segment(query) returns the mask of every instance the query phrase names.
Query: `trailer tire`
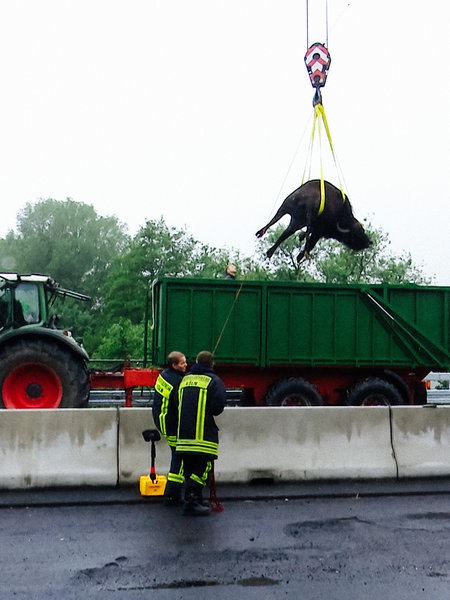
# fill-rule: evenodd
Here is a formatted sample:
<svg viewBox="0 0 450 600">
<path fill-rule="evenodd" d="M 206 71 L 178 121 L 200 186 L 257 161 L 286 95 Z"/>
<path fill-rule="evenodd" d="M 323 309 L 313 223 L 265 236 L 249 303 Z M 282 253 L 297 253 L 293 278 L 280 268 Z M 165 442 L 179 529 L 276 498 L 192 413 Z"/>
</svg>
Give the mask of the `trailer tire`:
<svg viewBox="0 0 450 600">
<path fill-rule="evenodd" d="M 402 396 L 396 387 L 391 383 L 379 378 L 369 378 L 357 383 L 349 392 L 347 400 L 347 404 L 351 406 L 396 406 L 402 404 Z"/>
<path fill-rule="evenodd" d="M 302 378 L 290 378 L 276 382 L 268 391 L 266 398 L 266 405 L 271 406 L 322 406 L 323 400 L 315 386 Z"/>
<path fill-rule="evenodd" d="M 419 381 L 415 384 L 414 389 L 413 397 L 414 399 L 414 405 L 426 405 L 427 403 L 427 391 L 426 386 L 424 382 Z"/>
<path fill-rule="evenodd" d="M 34 339 L 28 339 L 15 342 L 3 348 L 0 354 L 0 407 L 18 409 L 41 408 L 87 408 L 89 395 L 89 379 L 85 361 L 79 356 L 58 344 L 42 338 Z"/>
</svg>

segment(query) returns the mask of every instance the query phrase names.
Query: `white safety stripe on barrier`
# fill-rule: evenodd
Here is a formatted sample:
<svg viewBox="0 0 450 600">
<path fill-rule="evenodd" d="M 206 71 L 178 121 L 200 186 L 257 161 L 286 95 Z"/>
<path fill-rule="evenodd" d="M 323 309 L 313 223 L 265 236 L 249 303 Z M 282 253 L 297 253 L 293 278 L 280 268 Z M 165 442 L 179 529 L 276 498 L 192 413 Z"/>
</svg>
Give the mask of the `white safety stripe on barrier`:
<svg viewBox="0 0 450 600">
<path fill-rule="evenodd" d="M 225 482 L 246 482 L 256 479 L 272 479 L 276 481 L 289 481 L 331 479 L 395 478 L 397 470 L 391 447 L 389 409 L 384 407 L 283 407 L 228 408 L 217 420 L 220 430 L 219 458 L 215 467 L 216 479 Z"/>
<path fill-rule="evenodd" d="M 426 406 L 422 407 L 392 407 L 392 442 L 398 466 L 398 477 L 417 477 L 450 476 L 450 406 Z"/>
<path fill-rule="evenodd" d="M 18 489 L 39 487 L 96 485 L 117 485 L 117 410 L 113 408 L 99 411 L 92 409 L 0 410 L 0 489 Z"/>
</svg>

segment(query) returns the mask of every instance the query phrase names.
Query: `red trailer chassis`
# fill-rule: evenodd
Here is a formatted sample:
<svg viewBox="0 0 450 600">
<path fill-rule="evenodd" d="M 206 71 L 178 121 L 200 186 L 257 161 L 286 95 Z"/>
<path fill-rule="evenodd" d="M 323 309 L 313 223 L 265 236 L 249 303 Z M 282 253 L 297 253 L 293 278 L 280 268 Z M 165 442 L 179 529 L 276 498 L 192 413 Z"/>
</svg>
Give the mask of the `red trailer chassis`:
<svg viewBox="0 0 450 600">
<path fill-rule="evenodd" d="M 321 367 L 307 368 L 274 366 L 270 368 L 259 368 L 251 366 L 217 365 L 215 371 L 223 380 L 228 390 L 241 390 L 245 394 L 243 403 L 247 405 L 264 405 L 267 390 L 279 381 L 291 378 L 303 378 L 316 387 L 325 405 L 337 406 L 346 404 L 348 390 L 358 381 L 365 377 L 369 378 L 377 375 L 385 380 L 391 380 L 400 393 L 404 404 L 426 404 L 426 386 L 422 380 L 428 373 L 411 372 L 407 369 L 391 371 L 381 368 L 377 373 L 373 368 L 359 369 L 341 367 L 331 368 Z M 126 368 L 121 372 L 94 372 L 90 374 L 90 389 L 125 390 L 125 407 L 132 407 L 133 389 L 143 387 L 154 387 L 161 369 L 154 368 Z"/>
<path fill-rule="evenodd" d="M 94 372 L 90 373 L 90 389 L 97 389 L 125 390 L 125 407 L 132 407 L 132 394 L 134 389 L 140 387 L 154 387 L 157 378 L 161 370 L 154 368 L 126 368 L 121 372 L 116 373 L 110 372 Z"/>
</svg>

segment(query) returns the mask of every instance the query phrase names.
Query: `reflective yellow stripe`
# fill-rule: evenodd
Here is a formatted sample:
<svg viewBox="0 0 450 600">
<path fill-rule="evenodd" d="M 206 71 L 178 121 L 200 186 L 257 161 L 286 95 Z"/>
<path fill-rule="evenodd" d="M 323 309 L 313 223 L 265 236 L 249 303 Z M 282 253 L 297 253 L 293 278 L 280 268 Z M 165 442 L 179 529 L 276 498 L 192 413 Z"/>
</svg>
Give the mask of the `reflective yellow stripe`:
<svg viewBox="0 0 450 600">
<path fill-rule="evenodd" d="M 173 387 L 169 382 L 162 377 L 162 375 L 159 375 L 155 384 L 155 390 L 164 397 L 169 397 Z"/>
<path fill-rule="evenodd" d="M 203 440 L 183 439 L 179 439 L 176 448 L 177 452 L 189 452 L 208 454 L 214 455 L 218 455 L 218 443 Z"/>
<path fill-rule="evenodd" d="M 173 472 L 169 472 L 167 476 L 168 481 L 171 481 L 177 483 L 183 484 L 184 482 L 184 466 L 182 462 L 178 473 Z"/>
<path fill-rule="evenodd" d="M 168 473 L 167 479 L 172 482 L 182 484 L 184 483 L 184 476 L 182 475 L 170 473 Z"/>
<path fill-rule="evenodd" d="M 159 393 L 162 397 L 161 410 L 159 416 L 159 428 L 161 432 L 164 436 L 167 436 L 166 422 L 166 418 L 168 413 L 169 401 L 170 395 L 174 387 L 160 375 L 159 375 L 155 384 L 155 391 Z M 175 443 L 176 445 L 176 438 Z"/>
<path fill-rule="evenodd" d="M 204 473 L 200 476 L 193 474 L 191 474 L 190 479 L 198 483 L 204 487 L 207 483 L 209 474 L 212 468 L 212 464 L 211 461 L 208 461 Z"/>
<path fill-rule="evenodd" d="M 213 378 L 206 375 L 189 374 L 183 379 L 180 385 L 180 390 L 186 387 L 195 387 L 202 388 L 206 389 Z"/>
<path fill-rule="evenodd" d="M 218 455 L 218 444 L 214 442 L 205 441 L 204 436 L 207 396 L 207 389 L 212 380 L 211 376 L 205 375 L 189 374 L 182 380 L 179 390 L 179 416 L 181 421 L 181 416 L 183 401 L 183 389 L 194 387 L 198 389 L 198 393 L 197 408 L 195 426 L 195 439 L 178 439 L 176 447 L 178 452 L 192 452 L 213 455 Z"/>
<path fill-rule="evenodd" d="M 177 438 L 175 435 L 171 436 L 167 436 L 167 434 L 165 437 L 167 442 L 170 447 L 176 447 L 177 443 Z"/>
<path fill-rule="evenodd" d="M 206 398 L 207 394 L 206 389 L 201 389 L 199 393 L 196 424 L 196 440 L 203 440 L 204 434 L 205 417 L 206 409 Z"/>
</svg>

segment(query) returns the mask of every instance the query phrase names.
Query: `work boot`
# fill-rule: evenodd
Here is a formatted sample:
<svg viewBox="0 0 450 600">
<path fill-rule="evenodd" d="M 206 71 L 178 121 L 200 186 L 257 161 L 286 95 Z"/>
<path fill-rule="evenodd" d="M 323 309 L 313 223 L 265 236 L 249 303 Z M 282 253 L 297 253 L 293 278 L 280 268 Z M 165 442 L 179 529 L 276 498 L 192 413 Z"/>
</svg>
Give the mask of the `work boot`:
<svg viewBox="0 0 450 600">
<path fill-rule="evenodd" d="M 196 516 L 205 516 L 210 514 L 210 508 L 201 503 L 201 496 L 192 493 L 188 494 L 184 503 L 183 515 Z"/>
<path fill-rule="evenodd" d="M 181 506 L 183 503 L 181 496 L 164 496 L 163 504 L 168 507 L 177 506 Z"/>
<path fill-rule="evenodd" d="M 163 502 L 164 506 L 179 506 L 183 504 L 182 495 L 182 487 L 180 484 L 172 482 L 168 482 L 165 489 L 164 498 Z"/>
</svg>

